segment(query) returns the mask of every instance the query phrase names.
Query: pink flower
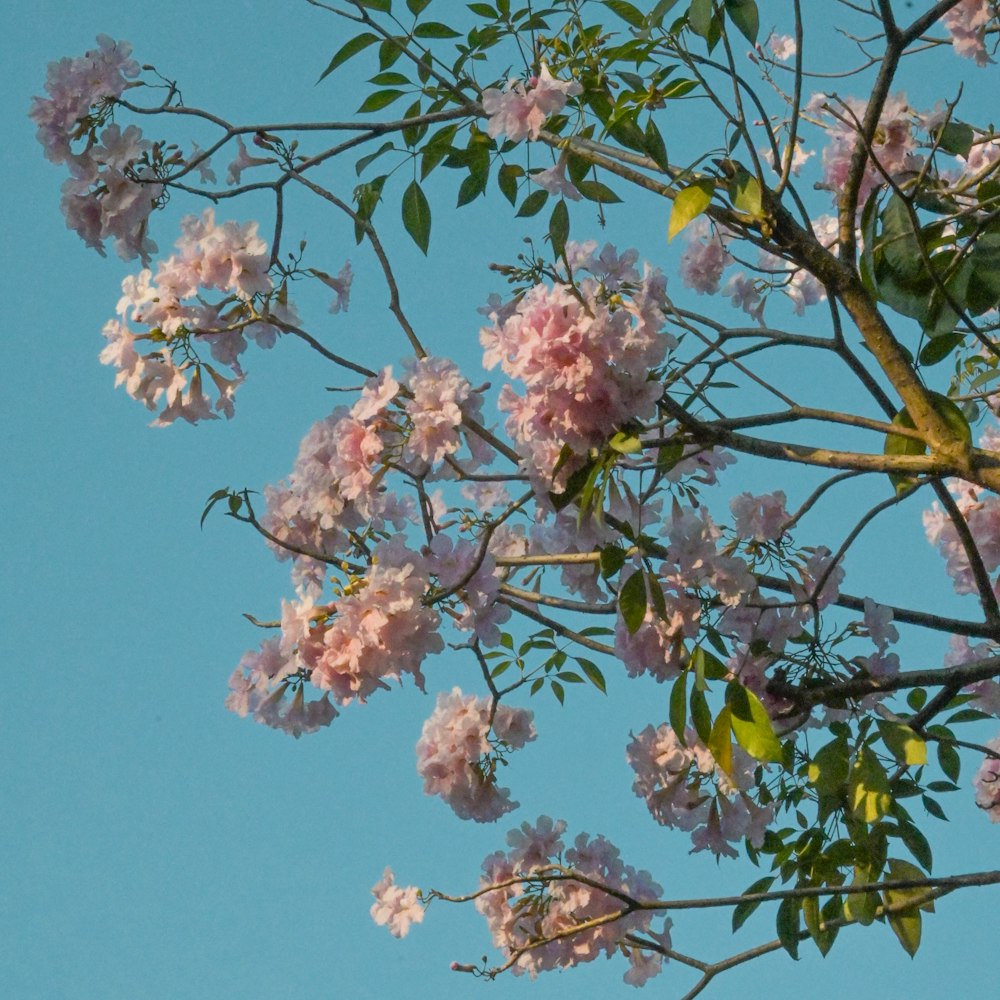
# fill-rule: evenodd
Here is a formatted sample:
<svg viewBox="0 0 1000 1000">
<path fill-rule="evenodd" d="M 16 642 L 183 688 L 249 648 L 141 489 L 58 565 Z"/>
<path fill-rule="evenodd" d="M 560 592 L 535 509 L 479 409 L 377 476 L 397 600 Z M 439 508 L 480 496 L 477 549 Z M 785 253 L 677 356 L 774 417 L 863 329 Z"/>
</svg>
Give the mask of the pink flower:
<svg viewBox="0 0 1000 1000">
<path fill-rule="evenodd" d="M 417 769 L 424 781 L 424 789 L 427 794 L 440 796 L 460 818 L 491 823 L 516 807 L 517 803 L 511 801 L 509 789 L 497 787 L 496 767 L 501 759 L 489 737 L 491 726 L 489 700 L 464 695 L 456 686 L 451 692 L 438 694 L 436 709 L 425 723 L 417 747 Z M 503 752 L 519 749 L 536 737 L 532 713 L 523 709 L 499 706 L 494 721 L 494 732 Z"/>
<path fill-rule="evenodd" d="M 686 286 L 693 289 L 699 294 L 714 294 L 719 291 L 721 276 L 724 270 L 732 261 L 718 232 L 711 225 L 705 217 L 701 217 L 688 227 L 688 244 L 681 257 L 680 270 L 681 276 Z"/>
<path fill-rule="evenodd" d="M 600 888 L 570 878 L 530 887 L 518 883 L 482 893 L 475 904 L 487 921 L 496 946 L 506 952 L 521 951 L 512 968 L 513 973 L 535 976 L 541 971 L 569 967 L 631 950 L 632 945 L 625 943 L 629 935 L 643 934 L 669 948 L 668 927 L 658 934 L 652 932 L 653 913 L 640 910 L 572 934 L 572 928 L 622 911 L 621 901 Z M 646 902 L 660 899 L 663 890 L 648 874 L 622 862 L 619 850 L 603 837 L 580 834 L 570 848 L 565 850 L 562 837 L 567 824 L 542 816 L 535 825 L 525 823 L 507 836 L 511 851 L 494 853 L 484 860 L 481 887 L 486 890 L 515 876 L 544 872 L 548 866 L 561 863 L 599 885 Z M 635 960 L 626 974 L 626 981 L 635 985 L 638 978 L 653 975 L 656 962 L 641 963 Z M 527 944 L 556 934 L 555 940 L 526 949 Z"/>
<path fill-rule="evenodd" d="M 988 23 L 994 16 L 994 4 L 987 0 L 959 0 L 958 4 L 945 13 L 942 20 L 945 27 L 951 36 L 954 49 L 959 55 L 975 60 L 978 66 L 984 66 L 991 62 L 985 46 L 985 34 Z"/>
<path fill-rule="evenodd" d="M 979 808 L 987 811 L 992 822 L 1000 822 L 1000 758 L 986 756 L 973 781 L 976 792 L 976 803 Z M 1000 753 L 1000 735 L 985 745 L 990 749 Z"/>
<path fill-rule="evenodd" d="M 309 269 L 311 273 L 335 292 L 335 296 L 329 308 L 329 312 L 335 313 L 348 311 L 351 287 L 353 280 L 353 271 L 348 260 L 335 278 L 325 272 L 315 269 Z"/>
<path fill-rule="evenodd" d="M 546 65 L 542 64 L 540 74 L 528 91 L 519 80 L 510 80 L 503 92 L 496 88 L 488 88 L 483 91 L 482 102 L 484 110 L 489 117 L 487 129 L 489 135 L 494 138 L 502 134 L 512 141 L 519 141 L 525 138 L 537 139 L 540 131 L 546 120 L 564 107 L 568 96 L 574 96 L 582 92 L 582 86 L 576 81 L 562 82 L 553 78 Z"/>
<path fill-rule="evenodd" d="M 772 33 L 767 40 L 767 45 L 770 50 L 773 57 L 779 61 L 786 61 L 795 55 L 797 51 L 797 47 L 793 37 L 786 35 L 781 35 Z"/>
<path fill-rule="evenodd" d="M 420 900 L 420 891 L 416 886 L 400 887 L 395 885 L 394 874 L 390 867 L 386 867 L 382 879 L 373 886 L 371 891 L 376 901 L 370 909 L 371 917 L 378 926 L 386 926 L 392 935 L 398 938 L 406 936 L 412 924 L 422 922 L 426 911 Z"/>
<path fill-rule="evenodd" d="M 783 491 L 777 491 L 773 493 L 757 496 L 744 492 L 730 502 L 730 508 L 735 518 L 735 530 L 738 536 L 760 542 L 778 541 L 782 538 L 784 524 L 788 521 L 788 514 L 785 508 L 786 497 Z"/>
<path fill-rule="evenodd" d="M 560 158 L 557 164 L 550 168 L 536 172 L 530 175 L 530 180 L 539 185 L 551 194 L 559 195 L 575 201 L 580 200 L 582 196 L 578 190 L 565 175 L 566 163 L 565 158 Z"/>
</svg>

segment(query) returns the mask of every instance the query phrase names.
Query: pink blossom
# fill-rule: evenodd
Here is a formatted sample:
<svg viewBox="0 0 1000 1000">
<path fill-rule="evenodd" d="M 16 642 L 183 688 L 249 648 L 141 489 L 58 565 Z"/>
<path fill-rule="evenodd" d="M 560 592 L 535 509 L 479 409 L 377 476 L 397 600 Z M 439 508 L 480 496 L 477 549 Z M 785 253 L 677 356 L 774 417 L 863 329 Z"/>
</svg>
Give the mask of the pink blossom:
<svg viewBox="0 0 1000 1000">
<path fill-rule="evenodd" d="M 412 924 L 422 922 L 426 911 L 420 899 L 420 889 L 414 886 L 402 887 L 396 886 L 394 874 L 390 867 L 385 867 L 382 879 L 373 886 L 371 891 L 376 901 L 370 909 L 371 917 L 378 926 L 386 926 L 392 935 L 398 938 L 406 936 Z"/>
<path fill-rule="evenodd" d="M 730 508 L 735 518 L 735 530 L 738 536 L 760 542 L 780 541 L 789 516 L 785 507 L 786 497 L 783 491 L 775 491 L 774 493 L 757 496 L 744 492 L 730 502 Z"/>
<path fill-rule="evenodd" d="M 660 273 L 649 269 L 636 290 L 618 303 L 607 302 L 602 286 L 592 277 L 578 282 L 578 295 L 563 286 L 538 285 L 526 292 L 506 319 L 480 331 L 486 368 L 499 364 L 510 378 L 523 382 L 526 392 L 520 396 L 509 383 L 500 392 L 499 407 L 508 414 L 507 428 L 542 488 L 551 488 L 553 468 L 565 444 L 577 455 L 585 455 L 591 447 L 599 446 L 626 421 L 652 415 L 661 387 L 647 376 L 677 341 L 660 331 L 665 321 L 662 307 L 666 286 Z M 561 475 L 568 476 L 573 468 L 568 464 Z"/>
<path fill-rule="evenodd" d="M 772 33 L 767 40 L 767 46 L 770 50 L 773 57 L 779 61 L 786 61 L 795 55 L 797 51 L 797 46 L 794 38 L 788 35 L 776 34 Z"/>
<path fill-rule="evenodd" d="M 954 49 L 961 56 L 975 60 L 980 67 L 992 62 L 986 50 L 985 39 L 986 27 L 995 15 L 995 5 L 988 0 L 959 0 L 956 6 L 951 8 L 944 14 L 942 19 L 944 26 L 951 36 Z"/>
<path fill-rule="evenodd" d="M 249 155 L 241 136 L 236 136 L 238 149 L 236 158 L 228 165 L 226 181 L 228 185 L 238 185 L 241 180 L 241 175 L 243 170 L 257 166 L 266 165 L 277 161 L 272 157 L 261 158 Z"/>
<path fill-rule="evenodd" d="M 979 808 L 987 811 L 992 822 L 1000 822 L 1000 758 L 986 756 L 973 781 L 976 792 L 976 803 Z M 986 744 L 989 749 L 1000 753 L 1000 735 Z"/>
<path fill-rule="evenodd" d="M 550 168 L 538 171 L 530 175 L 530 180 L 552 194 L 562 196 L 574 201 L 580 200 L 582 196 L 579 191 L 565 175 L 566 159 L 560 158 L 557 164 Z"/>
<path fill-rule="evenodd" d="M 660 933 L 652 933 L 653 913 L 640 910 L 573 934 L 573 927 L 622 911 L 622 903 L 603 889 L 567 878 L 531 888 L 519 883 L 485 892 L 476 899 L 476 906 L 486 919 L 496 946 L 506 952 L 523 950 L 512 967 L 513 973 L 535 976 L 541 971 L 569 967 L 594 960 L 603 954 L 610 958 L 621 951 L 628 935 L 643 934 L 669 948 L 668 925 Z M 533 825 L 526 823 L 508 835 L 510 853 L 497 852 L 484 860 L 481 887 L 487 889 L 513 877 L 544 872 L 549 866 L 561 863 L 599 885 L 643 901 L 660 899 L 663 890 L 648 874 L 622 862 L 618 849 L 603 837 L 580 834 L 567 850 L 562 839 L 566 824 L 543 816 Z M 625 979 L 632 983 L 639 975 L 633 961 Z M 526 945 L 555 935 L 561 936 L 523 951 Z M 654 973 L 651 965 L 642 969 L 647 978 Z"/>
<path fill-rule="evenodd" d="M 388 688 L 387 680 L 401 681 L 404 674 L 410 674 L 418 687 L 423 691 L 424 681 L 420 666 L 427 655 L 442 651 L 444 644 L 438 632 L 440 617 L 436 611 L 424 605 L 422 599 L 429 586 L 424 560 L 416 553 L 408 549 L 399 535 L 377 545 L 372 552 L 373 564 L 366 577 L 357 583 L 352 593 L 337 601 L 334 614 L 322 625 L 315 627 L 299 649 L 299 657 L 310 671 L 311 684 L 329 692 L 338 703 L 345 704 L 355 700 L 366 701 L 376 690 Z"/>
<path fill-rule="evenodd" d="M 717 230 L 713 228 L 706 218 L 702 216 L 689 226 L 687 234 L 688 244 L 681 257 L 680 268 L 681 277 L 687 287 L 694 289 L 699 294 L 714 294 L 719 291 L 722 272 L 732 261 Z"/>
<path fill-rule="evenodd" d="M 463 694 L 456 686 L 451 692 L 438 694 L 435 711 L 425 723 L 417 747 L 417 769 L 423 780 L 426 794 L 440 796 L 460 818 L 490 823 L 516 807 L 517 803 L 511 801 L 509 789 L 498 787 L 496 766 L 499 759 L 489 738 L 491 727 L 489 700 Z M 532 712 L 501 705 L 494 720 L 496 737 L 507 750 L 519 749 L 535 738 Z"/>
<path fill-rule="evenodd" d="M 348 260 L 335 278 L 325 272 L 315 269 L 309 269 L 311 273 L 335 292 L 335 296 L 329 308 L 330 313 L 337 313 L 341 311 L 348 311 L 351 287 L 353 280 L 353 271 Z"/>
<path fill-rule="evenodd" d="M 758 764 L 738 746 L 733 746 L 732 769 L 728 774 L 718 767 L 711 753 L 692 730 L 686 730 L 683 745 L 671 728 L 665 724 L 656 729 L 650 725 L 628 744 L 626 756 L 636 776 L 633 788 L 637 795 L 645 799 L 650 812 L 659 823 L 691 832 L 695 851 L 707 849 L 718 855 L 737 856 L 731 844 L 748 837 L 755 846 L 761 846 L 767 825 L 774 816 L 774 806 L 760 807 L 747 794 L 754 786 L 754 774 Z"/>
<path fill-rule="evenodd" d="M 562 82 L 553 78 L 547 66 L 543 62 L 538 79 L 529 80 L 530 88 L 526 90 L 520 80 L 510 80 L 503 92 L 496 88 L 487 88 L 482 95 L 483 109 L 489 117 L 487 129 L 489 135 L 494 138 L 502 134 L 512 141 L 519 141 L 525 138 L 537 139 L 540 131 L 546 120 L 564 107 L 568 96 L 575 96 L 582 92 L 582 85 L 575 81 Z"/>
<path fill-rule="evenodd" d="M 923 159 L 915 153 L 916 141 L 911 121 L 912 112 L 903 93 L 888 97 L 883 107 L 881 118 L 871 145 L 872 151 L 866 164 L 859 191 L 859 211 L 873 189 L 886 183 L 883 172 L 892 178 L 905 171 L 919 169 Z M 850 98 L 831 102 L 825 126 L 831 141 L 823 153 L 823 186 L 836 194 L 844 188 L 854 150 L 858 143 L 858 127 L 865 114 L 866 104 L 864 100 Z M 809 102 L 805 111 L 814 114 L 824 114 L 823 107 L 827 100 L 826 95 L 816 94 Z"/>
</svg>

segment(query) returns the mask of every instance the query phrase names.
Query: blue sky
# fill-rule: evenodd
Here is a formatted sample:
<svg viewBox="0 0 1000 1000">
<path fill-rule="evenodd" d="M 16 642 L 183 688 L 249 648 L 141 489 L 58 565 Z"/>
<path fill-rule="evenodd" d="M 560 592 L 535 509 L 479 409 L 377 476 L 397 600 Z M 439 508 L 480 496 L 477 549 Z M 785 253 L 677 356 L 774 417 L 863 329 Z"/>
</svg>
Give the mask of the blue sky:
<svg viewBox="0 0 1000 1000">
<path fill-rule="evenodd" d="M 407 687 L 342 713 L 329 730 L 297 742 L 224 711 L 225 679 L 243 651 L 260 640 L 241 613 L 270 617 L 289 590 L 286 570 L 240 526 L 218 517 L 197 530 L 204 499 L 219 486 L 258 488 L 287 474 L 304 430 L 328 412 L 335 375 L 296 342 L 252 357 L 234 422 L 156 430 L 98 362 L 101 327 L 114 311 L 120 279 L 136 268 L 86 250 L 58 214 L 60 171 L 43 159 L 26 113 L 30 97 L 42 91 L 47 61 L 89 49 L 99 31 L 131 42 L 136 56 L 182 82 L 186 101 L 247 121 L 346 117 L 357 108 L 358 83 L 343 73 L 316 87 L 313 81 L 344 38 L 334 20 L 304 3 L 175 0 L 158 8 L 107 0 L 86 6 L 66 1 L 33 3 L 6 26 L 0 63 L 8 115 L 0 161 L 5 289 L 1 455 L 7 479 L 0 636 L 7 683 L 0 713 L 0 995 L 34 1000 L 353 997 L 602 997 L 631 994 L 618 960 L 530 981 L 506 977 L 491 986 L 448 971 L 451 960 L 474 961 L 490 947 L 485 927 L 473 909 L 434 905 L 424 923 L 400 943 L 369 921 L 370 888 L 390 863 L 400 880 L 457 892 L 474 887 L 482 857 L 501 846 L 508 827 L 544 813 L 568 819 L 571 832 L 604 832 L 632 864 L 652 870 L 672 898 L 731 892 L 756 879 L 755 870 L 687 854 L 687 837 L 657 828 L 632 793 L 623 750 L 629 732 L 666 717 L 665 689 L 612 681 L 609 697 L 574 691 L 567 708 L 537 704 L 540 739 L 518 755 L 510 780 L 522 809 L 491 828 L 459 823 L 439 800 L 422 795 L 412 750 L 437 690 L 473 685 L 470 663 L 451 653 L 429 665 L 429 697 Z M 857 998 L 966 996 L 983 991 L 983 959 L 995 942 L 996 888 L 946 898 L 925 926 L 925 945 L 912 963 L 886 928 L 846 931 L 825 962 L 807 945 L 799 964 L 774 955 L 720 979 L 713 995 L 788 998 L 849 992 Z M 387 210 L 384 239 L 394 252 L 405 306 L 433 349 L 469 364 L 477 357 L 477 306 L 498 287 L 484 264 L 513 257 L 527 228 L 486 202 L 449 214 L 450 193 L 440 199 L 429 260 L 413 249 Z M 341 223 L 302 202 L 294 222 L 331 273 L 349 256 L 358 274 L 350 313 L 330 318 L 315 302 L 309 315 L 330 343 L 377 367 L 406 356 L 370 258 Z M 912 507 L 877 541 L 870 564 L 851 568 L 850 590 L 889 589 L 900 602 L 925 600 L 930 577 L 941 607 L 956 606 L 919 531 L 919 508 Z M 974 811 L 971 792 L 945 802 L 953 823 L 932 833 L 939 873 L 994 867 L 1000 830 Z M 674 944 L 683 951 L 714 959 L 772 936 L 763 911 L 733 940 L 725 913 L 676 918 Z M 665 218 L 631 217 L 624 209 L 611 217 L 612 236 L 640 247 L 670 273 L 680 250 L 664 250 Z M 170 249 L 179 215 L 202 207 L 178 200 L 155 223 L 162 252 Z M 646 988 L 653 995 L 679 995 L 693 977 L 673 966 Z M 941 644 L 909 644 L 915 665 L 937 665 Z M 265 207 L 244 201 L 220 217 L 250 218 Z M 767 486 L 750 469 L 734 490 Z"/>
</svg>

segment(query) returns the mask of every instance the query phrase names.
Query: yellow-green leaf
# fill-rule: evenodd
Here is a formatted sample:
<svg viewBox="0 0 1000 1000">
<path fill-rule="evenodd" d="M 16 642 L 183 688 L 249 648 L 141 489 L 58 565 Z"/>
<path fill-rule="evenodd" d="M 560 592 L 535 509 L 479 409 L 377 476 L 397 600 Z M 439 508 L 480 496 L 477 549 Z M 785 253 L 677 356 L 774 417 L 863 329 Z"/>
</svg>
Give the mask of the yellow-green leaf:
<svg viewBox="0 0 1000 1000">
<path fill-rule="evenodd" d="M 690 223 L 707 209 L 710 203 L 714 189 L 714 182 L 710 179 L 703 179 L 694 182 L 680 191 L 673 202 L 668 229 L 668 243 Z"/>
<path fill-rule="evenodd" d="M 732 717 L 730 709 L 727 705 L 718 715 L 712 727 L 709 738 L 706 742 L 709 749 L 713 756 L 718 767 L 728 775 L 732 776 L 732 755 L 731 726 Z"/>
<path fill-rule="evenodd" d="M 733 682 L 727 687 L 726 702 L 731 712 L 733 733 L 738 743 L 753 758 L 760 761 L 779 763 L 783 762 L 783 751 L 767 712 L 760 700 L 754 693 L 737 682 Z"/>
</svg>

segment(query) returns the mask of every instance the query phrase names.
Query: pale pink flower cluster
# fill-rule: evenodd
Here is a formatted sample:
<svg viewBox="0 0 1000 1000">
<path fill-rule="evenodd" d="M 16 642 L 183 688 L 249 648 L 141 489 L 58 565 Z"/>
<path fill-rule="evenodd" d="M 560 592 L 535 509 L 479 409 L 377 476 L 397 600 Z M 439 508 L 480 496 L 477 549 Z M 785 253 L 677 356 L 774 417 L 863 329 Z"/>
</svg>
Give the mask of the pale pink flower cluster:
<svg viewBox="0 0 1000 1000">
<path fill-rule="evenodd" d="M 748 492 L 742 493 L 730 501 L 730 509 L 735 519 L 735 531 L 740 538 L 753 540 L 759 542 L 773 542 L 780 541 L 789 517 L 786 507 L 786 495 L 782 490 L 756 496 Z"/>
<path fill-rule="evenodd" d="M 481 330 L 485 367 L 492 368 L 499 363 L 507 376 L 521 381 L 527 391 L 520 397 L 508 383 L 500 392 L 499 408 L 508 414 L 506 426 L 532 471 L 547 489 L 552 484 L 554 468 L 564 444 L 577 456 L 585 456 L 590 448 L 602 445 L 616 430 L 630 420 L 651 416 L 663 388 L 648 376 L 677 340 L 662 331 L 665 282 L 660 272 L 648 270 L 635 290 L 609 298 L 607 285 L 597 276 L 578 281 L 578 295 L 565 285 L 536 285 L 512 306 L 492 312 L 493 325 Z"/>
<path fill-rule="evenodd" d="M 382 487 L 380 473 L 389 456 L 400 454 L 403 436 L 388 409 L 401 388 L 387 366 L 378 377 L 369 380 L 353 408 L 338 407 L 327 418 L 314 424 L 303 440 L 293 469 L 287 481 L 264 489 L 267 511 L 260 521 L 277 541 L 271 545 L 280 560 L 293 555 L 288 546 L 330 557 L 347 545 L 347 533 L 369 523 L 379 531 L 389 522 L 399 531 L 416 517 L 413 503 Z M 299 569 L 307 574 L 316 568 L 313 561 L 299 557 L 296 561 Z"/>
<path fill-rule="evenodd" d="M 248 301 L 271 290 L 267 246 L 257 233 L 257 223 L 215 222 L 213 210 L 208 208 L 201 217 L 187 216 L 182 221 L 182 235 L 176 244 L 178 252 L 158 265 L 155 277 L 149 269 L 124 279 L 117 311 L 121 319 L 109 321 L 102 332 L 108 341 L 100 360 L 117 368 L 116 385 L 124 385 L 128 393 L 152 410 L 166 403 L 154 424 L 161 427 L 179 418 L 192 422 L 233 414 L 233 395 L 244 376 L 238 360 L 251 337 L 262 347 L 272 347 L 278 331 L 270 324 L 255 318 Z M 229 379 L 196 354 L 198 347 L 207 347 L 215 360 L 233 370 Z M 204 391 L 205 372 L 217 390 L 214 409 Z M 221 301 L 209 302 L 204 293 L 214 290 L 225 294 Z M 291 315 L 288 305 L 274 304 L 273 311 Z M 146 326 L 150 332 L 135 334 L 129 323 Z M 144 344 L 154 348 L 146 354 L 139 354 Z"/>
<path fill-rule="evenodd" d="M 1000 758 L 986 756 L 973 781 L 976 792 L 976 803 L 979 808 L 987 811 L 992 822 L 1000 822 Z M 985 745 L 991 750 L 1000 752 L 1000 735 Z"/>
<path fill-rule="evenodd" d="M 864 614 L 863 625 L 876 648 L 875 652 L 866 657 L 856 657 L 854 662 L 862 666 L 874 677 L 893 676 L 899 672 L 900 664 L 898 654 L 888 652 L 888 646 L 898 641 L 899 637 L 898 631 L 892 623 L 894 614 L 891 608 L 878 604 L 866 596 L 864 600 Z"/>
<path fill-rule="evenodd" d="M 872 190 L 887 183 L 884 175 L 895 177 L 903 172 L 919 169 L 923 159 L 915 153 L 916 143 L 912 121 L 913 113 L 903 93 L 887 97 L 872 143 L 872 152 L 866 163 L 859 191 L 859 211 Z M 813 96 L 805 109 L 808 114 L 822 115 L 830 140 L 823 153 L 823 187 L 837 194 L 844 188 L 849 170 L 850 161 L 858 141 L 858 129 L 865 113 L 866 101 L 852 98 L 834 100 L 821 93 Z M 875 166 L 872 157 L 881 166 L 881 170 Z M 826 104 L 831 110 L 823 110 Z"/>
<path fill-rule="evenodd" d="M 997 655 L 998 651 L 997 645 L 987 640 L 972 646 L 967 636 L 951 635 L 949 650 L 944 659 L 944 667 L 959 666 L 984 660 Z M 985 680 L 967 686 L 963 691 L 976 695 L 975 699 L 970 706 L 1000 718 L 1000 683 L 994 680 Z"/>
<path fill-rule="evenodd" d="M 580 94 L 583 88 L 577 81 L 559 81 L 552 76 L 547 66 L 543 63 L 538 77 L 529 80 L 527 90 L 521 80 L 511 79 L 503 90 L 491 87 L 483 91 L 482 98 L 483 109 L 489 117 L 487 132 L 493 138 L 503 135 L 515 142 L 525 138 L 536 139 L 546 120 L 565 106 L 568 97 Z"/>
<path fill-rule="evenodd" d="M 424 690 L 424 680 L 420 667 L 426 655 L 440 652 L 445 646 L 439 632 L 440 614 L 422 603 L 429 586 L 425 560 L 417 553 L 407 548 L 401 535 L 375 546 L 372 555 L 373 565 L 364 579 L 356 583 L 351 593 L 337 600 L 327 621 L 309 631 L 298 646 L 298 654 L 314 686 L 330 692 L 336 702 L 346 704 L 354 700 L 365 701 L 378 689 L 388 689 L 387 680 L 401 681 L 404 674 L 410 674 L 418 687 Z"/>
<path fill-rule="evenodd" d="M 464 694 L 457 686 L 449 693 L 439 693 L 434 713 L 426 720 L 416 747 L 418 772 L 423 779 L 426 794 L 440 796 L 461 819 L 471 819 L 477 822 L 492 822 L 519 805 L 510 801 L 510 789 L 497 787 L 496 767 L 503 758 L 497 756 L 498 746 L 502 753 L 521 748 L 537 737 L 532 714 L 529 710 L 499 705 L 491 723 L 489 699 Z M 496 743 L 490 741 L 491 728 Z"/>
<path fill-rule="evenodd" d="M 984 66 L 991 62 L 985 43 L 985 32 L 990 20 L 997 16 L 996 4 L 990 0 L 959 0 L 958 4 L 945 13 L 942 19 L 944 25 L 951 37 L 954 50 L 961 56 L 972 59 L 980 66 Z"/>
<path fill-rule="evenodd" d="M 794 56 L 797 51 L 797 46 L 795 40 L 792 36 L 772 33 L 767 40 L 767 45 L 774 59 L 781 61 L 786 61 Z"/>
<path fill-rule="evenodd" d="M 652 949 L 644 950 L 624 943 L 628 935 L 644 934 L 665 949 L 670 949 L 670 920 L 666 920 L 660 932 L 650 930 L 655 915 L 648 911 L 637 911 L 596 927 L 570 934 L 572 927 L 622 911 L 622 902 L 602 889 L 567 878 L 542 885 L 538 883 L 509 885 L 486 892 L 476 899 L 476 906 L 486 919 L 496 946 L 507 953 L 556 935 L 566 935 L 531 948 L 519 955 L 511 969 L 515 975 L 567 968 L 595 960 L 603 953 L 609 958 L 623 950 L 629 953 L 630 965 L 625 981 L 637 987 L 661 970 L 663 956 Z M 507 835 L 509 850 L 494 853 L 484 860 L 481 888 L 488 888 L 514 878 L 542 874 L 558 865 L 639 901 L 652 901 L 661 898 L 663 890 L 646 871 L 638 871 L 621 860 L 619 850 L 603 837 L 580 834 L 568 850 L 562 839 L 567 824 L 542 815 L 534 825 L 525 823 Z"/>
<path fill-rule="evenodd" d="M 728 607 L 737 606 L 757 589 L 757 582 L 745 560 L 717 548 L 721 533 L 704 508 L 697 513 L 691 508 L 678 508 L 660 530 L 667 539 L 667 559 L 659 568 L 658 577 L 664 597 L 665 613 L 658 613 L 651 595 L 647 594 L 647 610 L 643 624 L 631 635 L 620 617 L 616 627 L 615 649 L 631 677 L 647 672 L 660 682 L 676 677 L 684 663 L 685 652 L 684 639 L 696 638 L 701 626 L 702 603 L 698 590 L 707 590 Z M 622 572 L 622 583 L 631 575 L 627 570 Z"/>
<path fill-rule="evenodd" d="M 500 585 L 499 575 L 494 556 L 488 552 L 480 558 L 481 542 L 462 539 L 455 541 L 445 533 L 438 533 L 432 540 L 428 548 L 428 564 L 431 574 L 437 577 L 440 588 L 450 591 L 457 588 L 456 596 L 461 602 L 462 614 L 454 620 L 455 627 L 462 631 L 473 632 L 480 643 L 488 648 L 500 642 L 500 625 L 507 621 L 512 613 L 510 607 L 497 601 Z"/>
<path fill-rule="evenodd" d="M 626 756 L 636 776 L 633 787 L 637 795 L 645 800 L 651 814 L 661 825 L 692 832 L 693 851 L 710 850 L 716 855 L 739 856 L 731 844 L 746 838 L 756 847 L 761 846 L 768 825 L 774 817 L 774 805 L 760 806 L 747 794 L 754 786 L 754 773 L 759 764 L 737 745 L 732 749 L 732 773 L 728 774 L 718 767 L 712 754 L 692 730 L 686 730 L 683 746 L 674 730 L 665 724 L 657 728 L 648 725 L 627 747 Z"/>
<path fill-rule="evenodd" d="M 338 714 L 326 693 L 318 700 L 306 701 L 303 683 L 290 683 L 290 678 L 299 668 L 294 652 L 287 649 L 288 644 L 284 636 L 265 640 L 259 649 L 245 654 L 229 680 L 230 693 L 225 702 L 226 707 L 241 717 L 252 715 L 256 721 L 298 738 L 329 725 Z M 292 698 L 287 697 L 291 690 Z"/>
<path fill-rule="evenodd" d="M 163 190 L 148 165 L 132 166 L 151 148 L 137 127 L 131 125 L 123 131 L 117 124 L 106 125 L 98 136 L 98 128 L 107 121 L 110 107 L 140 72 L 129 45 L 100 34 L 97 48 L 76 59 L 65 58 L 49 65 L 46 86 L 49 98 L 33 98 L 30 116 L 38 127 L 37 135 L 48 159 L 55 163 L 67 163 L 71 176 L 64 184 L 61 206 L 69 227 L 77 231 L 86 244 L 104 254 L 104 240 L 115 239 L 117 253 L 126 261 L 141 256 L 145 262 L 156 248 L 147 235 L 147 219 Z M 76 142 L 84 143 L 81 150 L 74 152 Z"/>
<path fill-rule="evenodd" d="M 967 525 L 981 557 L 987 573 L 994 574 L 1000 567 L 1000 497 L 963 480 L 949 480 L 948 486 Z M 928 541 L 939 549 L 940 553 L 946 560 L 946 569 L 953 579 L 954 589 L 960 594 L 975 593 L 977 588 L 973 572 L 963 543 L 949 515 L 935 502 L 923 515 L 923 524 Z M 980 447 L 995 451 L 1000 450 L 1000 433 L 991 427 L 981 436 Z M 1000 575 L 992 581 L 994 592 L 1000 595 Z"/>
<path fill-rule="evenodd" d="M 425 357 L 407 364 L 407 383 L 412 395 L 402 404 L 411 424 L 404 453 L 406 459 L 424 467 L 438 463 L 446 456 L 454 455 L 461 447 L 460 430 L 464 416 L 478 418 L 481 398 L 452 361 L 437 357 Z"/>
<path fill-rule="evenodd" d="M 373 886 L 371 891 L 376 900 L 370 910 L 371 917 L 378 926 L 386 926 L 392 935 L 398 938 L 406 936 L 412 924 L 422 922 L 426 911 L 420 899 L 420 890 L 414 886 L 401 887 L 396 885 L 393 870 L 386 866 L 382 879 Z"/>
<path fill-rule="evenodd" d="M 701 216 L 687 227 L 687 246 L 680 258 L 680 275 L 685 285 L 700 294 L 714 294 L 719 291 L 722 273 L 732 260 L 717 228 L 713 226 L 705 216 Z"/>
</svg>

